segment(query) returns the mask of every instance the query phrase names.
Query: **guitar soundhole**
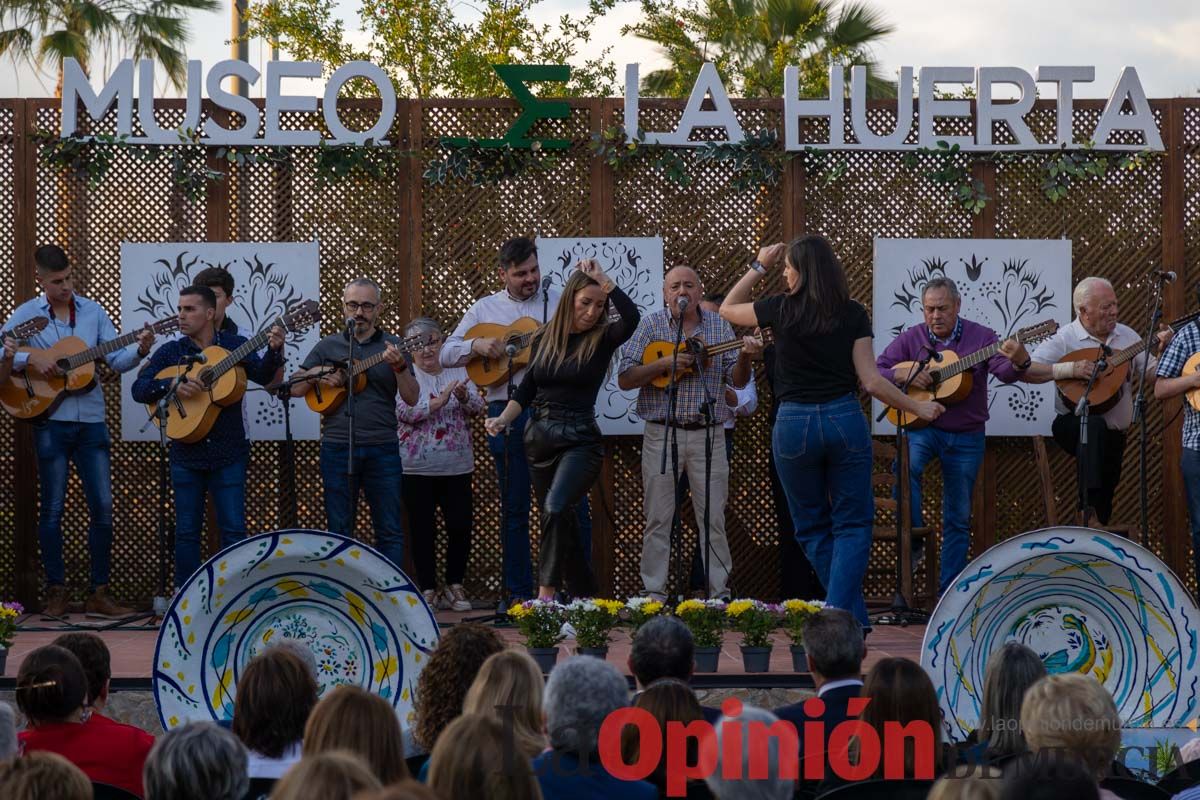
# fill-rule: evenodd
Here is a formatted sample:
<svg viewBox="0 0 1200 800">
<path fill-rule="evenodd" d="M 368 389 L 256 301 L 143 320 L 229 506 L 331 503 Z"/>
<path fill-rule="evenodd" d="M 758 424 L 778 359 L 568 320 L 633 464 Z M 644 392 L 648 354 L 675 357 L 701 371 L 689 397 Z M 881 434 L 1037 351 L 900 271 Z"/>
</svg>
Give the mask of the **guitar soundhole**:
<svg viewBox="0 0 1200 800">
<path fill-rule="evenodd" d="M 60 358 L 55 362 L 57 367 L 64 373 L 70 371 L 71 367 L 69 358 Z"/>
<path fill-rule="evenodd" d="M 212 372 L 206 369 L 197 375 L 197 380 L 205 390 L 211 390 L 213 381 Z"/>
</svg>

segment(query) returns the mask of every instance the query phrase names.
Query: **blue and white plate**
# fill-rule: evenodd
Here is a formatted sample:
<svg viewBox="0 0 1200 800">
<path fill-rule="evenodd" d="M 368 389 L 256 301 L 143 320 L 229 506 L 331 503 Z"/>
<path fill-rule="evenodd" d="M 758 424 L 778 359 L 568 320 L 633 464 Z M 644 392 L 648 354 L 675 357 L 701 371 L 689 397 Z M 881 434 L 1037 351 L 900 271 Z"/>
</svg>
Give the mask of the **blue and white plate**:
<svg viewBox="0 0 1200 800">
<path fill-rule="evenodd" d="M 1085 528 L 1061 527 L 1021 534 L 989 549 L 966 567 L 937 605 L 922 643 L 922 664 L 933 680 L 947 726 L 960 742 L 978 723 L 988 657 L 1010 640 L 1022 642 L 1038 653 L 1050 673 L 1078 672 L 1094 676 L 1112 693 L 1124 725 L 1131 727 L 1173 727 L 1185 725 L 1197 716 L 1198 691 L 1197 632 L 1200 610 L 1173 572 L 1151 552 L 1122 536 Z"/>
<path fill-rule="evenodd" d="M 391 702 L 401 720 L 411 722 L 417 677 L 438 639 L 437 621 L 414 583 L 378 552 L 354 539 L 318 530 L 285 530 L 251 537 L 212 556 L 184 585 L 164 618 L 155 648 L 153 686 L 162 725 L 168 729 L 192 720 L 232 720 L 236 683 L 247 662 L 274 640 L 291 639 L 305 644 L 316 657 L 321 695 L 342 683 L 359 686 Z"/>
</svg>

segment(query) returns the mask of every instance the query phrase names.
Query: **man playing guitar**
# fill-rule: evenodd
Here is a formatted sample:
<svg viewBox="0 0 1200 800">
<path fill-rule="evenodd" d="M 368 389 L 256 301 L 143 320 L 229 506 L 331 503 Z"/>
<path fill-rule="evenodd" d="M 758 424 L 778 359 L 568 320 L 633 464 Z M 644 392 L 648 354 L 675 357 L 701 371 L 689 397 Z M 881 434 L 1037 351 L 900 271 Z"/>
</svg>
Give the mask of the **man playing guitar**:
<svg viewBox="0 0 1200 800">
<path fill-rule="evenodd" d="M 110 440 L 106 424 L 103 392 L 98 383 L 85 393 L 66 397 L 45 422 L 37 425 L 34 434 L 41 484 L 39 522 L 39 542 L 47 578 L 45 614 L 61 617 L 68 609 L 62 546 L 62 522 L 68 479 L 68 462 L 73 459 L 82 484 L 90 515 L 88 538 L 91 574 L 91 593 L 85 604 L 86 613 L 101 616 L 125 616 L 132 610 L 117 605 L 108 594 L 112 532 L 112 501 L 109 452 Z M 115 327 L 102 306 L 73 292 L 73 271 L 62 248 L 47 244 L 34 252 L 37 280 L 44 293 L 18 307 L 4 326 L 5 330 L 37 316 L 48 316 L 53 323 L 31 339 L 35 346 L 45 349 L 66 336 L 78 337 L 91 347 L 117 338 Z M 47 378 L 62 373 L 52 358 L 36 350 L 26 353 L 16 352 L 16 343 L 7 339 L 0 367 L 0 381 L 7 380 L 11 373 L 26 370 Z M 107 365 L 120 373 L 132 369 L 148 354 L 155 336 L 148 328 L 138 334 L 136 349 L 129 347 L 106 355 Z"/>
<path fill-rule="evenodd" d="M 544 325 L 558 304 L 559 292 L 549 286 L 549 278 L 542 279 L 535 243 L 527 237 L 518 237 L 504 242 L 499 251 L 499 276 L 504 288 L 478 300 L 471 306 L 443 345 L 441 360 L 443 367 L 462 367 L 478 356 L 501 360 L 507 357 L 504 342 L 497 338 L 470 338 L 471 329 L 482 322 L 508 326 L 522 318 L 531 317 Z M 511 600 L 530 599 L 534 593 L 530 548 L 529 526 L 531 483 L 524 447 L 524 431 L 530 412 L 525 408 L 502 435 L 487 437 L 489 449 L 494 458 L 503 501 L 502 518 L 504 591 Z M 589 505 L 586 494 L 577 507 L 581 550 L 591 563 L 591 529 Z M 508 381 L 503 381 L 486 389 L 487 417 L 498 417 L 508 402 Z M 525 372 L 523 368 L 511 376 L 514 388 L 520 384 Z"/>
<path fill-rule="evenodd" d="M 169 446 L 171 478 L 176 508 L 175 583 L 177 590 L 200 565 L 200 533 L 205 514 L 205 496 L 211 491 L 223 549 L 246 537 L 245 488 L 249 449 L 240 400 L 220 410 L 206 437 L 194 443 L 172 441 Z M 156 403 L 167 394 L 173 380 L 156 377 L 164 369 L 186 363 L 211 344 L 234 352 L 247 338 L 227 330 L 215 331 L 216 296 L 209 287 L 191 286 L 181 289 L 177 308 L 182 337 L 162 344 L 140 371 L 131 391 L 134 400 L 146 404 Z M 284 329 L 277 325 L 271 330 L 265 355 L 251 354 L 240 363 L 249 379 L 265 386 L 283 364 Z M 206 391 L 199 382 L 189 381 L 178 384 L 176 391 L 180 398 L 188 399 Z"/>
<path fill-rule="evenodd" d="M 1008 384 L 1017 381 L 1030 366 L 1029 354 L 1014 338 L 1002 343 L 999 353 L 973 367 L 971 391 L 962 402 L 947 407 L 945 412 L 928 426 L 907 431 L 911 490 L 910 515 L 914 526 L 922 526 L 922 476 L 927 465 L 936 458 L 940 461 L 943 479 L 942 551 L 938 592 L 943 592 L 967 563 L 970 535 L 970 522 L 973 488 L 985 451 L 985 425 L 989 417 L 987 393 L 988 374 Z M 924 323 L 907 329 L 893 340 L 875 361 L 881 375 L 902 388 L 907 382 L 910 368 L 892 369 L 901 362 L 925 360 L 929 351 L 952 350 L 962 357 L 996 344 L 999 336 L 990 328 L 960 317 L 961 297 L 955 283 L 947 277 L 935 277 L 926 284 L 921 295 Z M 929 370 L 937 368 L 936 358 L 912 380 L 911 386 L 924 389 L 932 384 Z M 923 549 L 914 549 L 914 565 L 924 556 Z"/>
</svg>

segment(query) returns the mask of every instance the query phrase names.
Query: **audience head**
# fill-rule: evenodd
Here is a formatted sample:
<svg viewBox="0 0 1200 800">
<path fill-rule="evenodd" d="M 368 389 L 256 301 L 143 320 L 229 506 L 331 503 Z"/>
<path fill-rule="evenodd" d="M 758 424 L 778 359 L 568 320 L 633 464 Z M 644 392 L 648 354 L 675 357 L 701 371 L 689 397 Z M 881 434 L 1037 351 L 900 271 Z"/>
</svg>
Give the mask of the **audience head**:
<svg viewBox="0 0 1200 800">
<path fill-rule="evenodd" d="M 443 634 L 418 679 L 415 725 L 413 731 L 414 740 L 431 753 L 442 730 L 462 712 L 463 701 L 468 690 L 487 658 L 504 649 L 504 644 L 493 629 L 479 624 L 469 623 L 456 625 Z"/>
<path fill-rule="evenodd" d="M 655 616 L 639 628 L 633 640 L 628 666 L 640 686 L 644 688 L 662 678 L 673 678 L 687 682 L 692 675 L 694 664 L 694 641 L 690 631 L 684 623 L 675 616 Z"/>
<path fill-rule="evenodd" d="M 87 701 L 87 680 L 79 659 L 70 651 L 55 645 L 47 645 L 31 651 L 21 662 L 16 682 L 16 698 L 18 706 L 28 719 L 31 726 L 65 721 L 80 713 Z"/>
<path fill-rule="evenodd" d="M 713 771 L 705 780 L 708 787 L 717 800 L 788 800 L 793 796 L 794 779 L 780 777 L 781 766 L 780 741 L 778 736 L 762 735 L 758 725 L 753 726 L 758 733 L 751 734 L 751 723 L 761 723 L 767 730 L 780 720 L 772 713 L 754 706 L 744 706 L 741 714 L 733 718 L 722 716 L 716 725 L 718 761 Z M 745 776 L 747 767 L 751 762 L 751 746 L 761 746 L 762 739 L 766 739 L 766 755 L 767 777 L 762 779 L 751 779 L 747 777 L 736 779 L 724 779 L 725 736 L 734 729 L 739 729 L 740 745 L 737 752 Z M 761 758 L 761 753 L 757 753 L 755 758 Z"/>
<path fill-rule="evenodd" d="M 276 638 L 269 644 L 264 652 L 277 649 L 286 651 L 291 653 L 301 660 L 315 681 L 319 682 L 319 676 L 316 656 L 311 647 L 298 639 L 286 638 Z"/>
<path fill-rule="evenodd" d="M 1099 800 L 1099 789 L 1091 771 L 1079 759 L 1061 754 L 1043 754 L 1042 756 L 1028 755 L 1017 758 L 1004 767 L 999 796 L 1001 800 L 1085 800 Z"/>
<path fill-rule="evenodd" d="M 971 775 L 964 777 L 943 777 L 936 782 L 928 795 L 927 800 L 998 800 L 1000 793 L 1000 781 L 998 777 L 978 775 Z"/>
<path fill-rule="evenodd" d="M 431 755 L 428 779 L 429 786 L 443 800 L 474 800 L 478 798 L 503 798 L 507 800 L 542 800 L 539 785 L 527 758 L 506 750 L 504 726 L 493 717 L 476 714 L 464 714 L 449 724 Z"/>
<path fill-rule="evenodd" d="M 74 632 L 61 635 L 54 640 L 53 644 L 68 650 L 77 657 L 83 669 L 87 683 L 88 705 L 94 710 L 98 711 L 102 710 L 107 701 L 111 676 L 111 659 L 109 650 L 101 637 L 95 634 L 86 632 Z"/>
<path fill-rule="evenodd" d="M 1021 708 L 1020 719 L 1025 738 L 1032 751 L 1050 750 L 1075 756 L 1090 770 L 1094 779 L 1099 780 L 1106 775 L 1121 745 L 1121 720 L 1111 695 L 1097 680 L 1087 675 L 1072 673 L 1047 676 L 1039 680 L 1026 692 Z"/>
<path fill-rule="evenodd" d="M 656 721 L 660 735 L 661 753 L 666 753 L 666 731 L 668 722 L 678 722 L 685 725 L 704 719 L 700 704 L 690 686 L 676 678 L 663 678 L 653 683 L 637 696 L 633 705 L 649 713 Z M 621 745 L 624 762 L 630 764 L 638 762 L 642 745 L 639 730 L 636 726 L 626 726 L 622 732 Z M 660 759 L 658 766 L 646 780 L 663 789 L 666 784 L 666 759 Z M 698 741 L 688 738 L 687 764 L 698 763 Z"/>
<path fill-rule="evenodd" d="M 809 669 L 818 685 L 828 681 L 862 677 L 862 665 L 866 652 L 861 625 L 850 612 L 840 609 L 827 607 L 822 609 L 809 620 L 804 629 L 803 638 Z"/>
<path fill-rule="evenodd" d="M 414 779 L 409 778 L 375 792 L 364 792 L 354 796 L 354 800 L 442 800 L 439 795 L 427 786 Z"/>
<path fill-rule="evenodd" d="M 928 675 L 920 665 L 908 659 L 897 657 L 889 657 L 877 662 L 872 668 L 865 681 L 862 695 L 870 700 L 859 717 L 882 736 L 885 723 L 891 722 L 906 727 L 913 723 L 927 723 L 931 735 L 922 736 L 922 726 L 914 727 L 904 739 L 904 764 L 906 777 L 918 777 L 915 767 L 925 764 L 925 752 L 932 747 L 932 765 L 935 773 L 942 764 L 942 719 L 936 692 Z M 882 762 L 877 773 L 882 774 Z"/>
<path fill-rule="evenodd" d="M 333 750 L 347 750 L 356 754 L 370 767 L 381 784 L 387 785 L 410 776 L 404 757 L 403 737 L 400 723 L 392 706 L 381 697 L 354 686 L 343 685 L 337 687 L 317 704 L 309 716 L 303 738 L 303 753 L 306 759 L 310 756 Z"/>
<path fill-rule="evenodd" d="M 269 758 L 280 759 L 289 747 L 301 741 L 308 718 L 318 699 L 318 687 L 306 664 L 291 651 L 280 648 L 268 648 L 248 663 L 237 683 L 232 731 L 248 749 Z"/>
<path fill-rule="evenodd" d="M 978 731 L 979 741 L 987 741 L 990 753 L 1007 755 L 1024 752 L 1027 747 L 1019 726 L 1022 703 L 1028 688 L 1047 674 L 1043 662 L 1033 650 L 1017 642 L 1009 642 L 990 656 L 986 671 Z"/>
<path fill-rule="evenodd" d="M 554 749 L 586 755 L 595 751 L 601 725 L 610 713 L 628 705 L 628 687 L 625 679 L 614 666 L 604 661 L 586 656 L 574 656 L 557 665 L 551 673 L 545 687 L 544 702 L 550 744 Z"/>
<path fill-rule="evenodd" d="M 510 648 L 494 654 L 486 660 L 467 693 L 463 705 L 463 714 L 476 714 L 500 719 L 506 729 L 511 728 L 516 748 L 529 759 L 546 749 L 546 740 L 543 730 L 544 721 L 542 695 L 545 683 L 540 668 L 526 652 Z"/>
<path fill-rule="evenodd" d="M 8 800 L 93 800 L 93 787 L 89 779 L 79 768 L 62 756 L 48 751 L 35 751 L 23 757 L 0 761 L 0 796 Z"/>
<path fill-rule="evenodd" d="M 0 702 L 0 761 L 17 755 L 19 747 L 15 721 L 15 714 L 12 706 L 4 702 Z"/>
<path fill-rule="evenodd" d="M 173 729 L 157 739 L 144 765 L 143 779 L 147 800 L 242 800 L 249 788 L 247 753 L 240 741 L 230 732 L 211 722 L 193 722 Z"/>
<path fill-rule="evenodd" d="M 310 756 L 306 755 L 277 782 L 270 795 L 271 800 L 308 800 L 313 797 L 325 800 L 352 800 L 359 792 L 376 791 L 382 788 L 382 784 L 365 761 L 359 755 L 348 751 L 331 750 Z"/>
</svg>

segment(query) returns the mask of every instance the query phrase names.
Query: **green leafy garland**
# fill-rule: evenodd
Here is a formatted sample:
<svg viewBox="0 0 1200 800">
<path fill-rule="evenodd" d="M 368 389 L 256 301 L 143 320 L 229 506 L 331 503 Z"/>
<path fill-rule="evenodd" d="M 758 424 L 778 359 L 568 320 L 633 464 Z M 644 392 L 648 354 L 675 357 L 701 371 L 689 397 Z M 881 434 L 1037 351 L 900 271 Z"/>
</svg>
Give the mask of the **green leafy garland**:
<svg viewBox="0 0 1200 800">
<path fill-rule="evenodd" d="M 454 143 L 446 139 L 438 141 L 437 149 L 444 151 L 444 156 L 432 158 L 423 174 L 423 178 L 432 184 L 443 185 L 450 179 L 463 180 L 475 187 L 496 184 L 504 180 L 516 177 L 530 169 L 544 171 L 554 168 L 560 161 L 552 152 L 543 152 L 539 142 L 534 141 L 529 149 L 515 148 L 507 144 L 501 147 L 485 147 L 476 139 L 470 139 L 464 144 Z"/>
</svg>

